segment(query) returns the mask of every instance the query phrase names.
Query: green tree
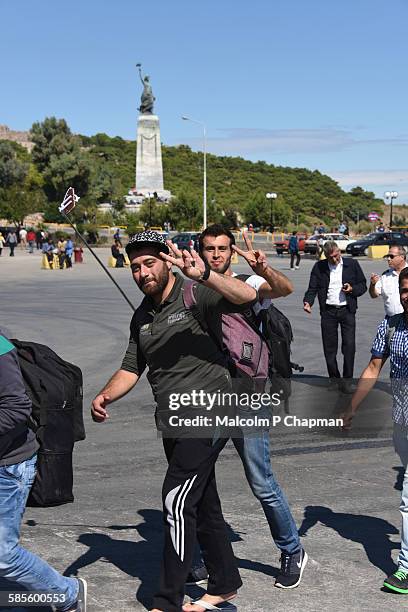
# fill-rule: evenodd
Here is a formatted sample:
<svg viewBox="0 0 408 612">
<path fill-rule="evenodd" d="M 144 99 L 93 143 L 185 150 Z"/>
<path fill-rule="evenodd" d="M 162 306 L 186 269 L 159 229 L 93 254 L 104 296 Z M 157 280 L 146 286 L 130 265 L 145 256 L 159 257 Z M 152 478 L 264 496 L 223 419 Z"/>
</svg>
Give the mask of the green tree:
<svg viewBox="0 0 408 612">
<path fill-rule="evenodd" d="M 167 219 L 168 215 L 168 208 L 166 204 L 158 203 L 154 198 L 150 198 L 145 200 L 142 205 L 139 212 L 139 218 L 142 224 L 146 224 L 150 226 L 162 226 Z"/>
<path fill-rule="evenodd" d="M 0 216 L 8 219 L 16 224 L 23 224 L 24 218 L 29 214 L 37 212 L 41 212 L 44 207 L 45 203 L 42 190 L 42 178 L 34 166 L 30 161 L 28 154 L 20 147 L 14 143 L 4 142 L 0 142 Z"/>
<path fill-rule="evenodd" d="M 41 122 L 34 123 L 31 129 L 31 137 L 34 143 L 34 147 L 32 151 L 32 160 L 44 178 L 44 191 L 49 201 L 58 202 L 62 201 L 67 188 L 71 185 L 81 197 L 87 195 L 90 173 L 90 164 L 85 153 L 81 149 L 81 139 L 73 135 L 64 119 L 59 120 L 54 117 L 50 117 Z"/>
<path fill-rule="evenodd" d="M 196 229 L 202 225 L 202 214 L 201 207 L 197 199 L 190 192 L 181 192 L 179 196 L 172 199 L 170 204 L 168 207 L 168 219 L 173 227 L 177 227 L 178 230 L 185 230 Z"/>
<path fill-rule="evenodd" d="M 0 189 L 6 189 L 12 186 L 23 182 L 27 176 L 29 169 L 29 161 L 21 161 L 18 157 L 16 149 L 11 142 L 5 141 L 0 141 Z"/>
<path fill-rule="evenodd" d="M 0 196 L 0 216 L 8 219 L 16 225 L 23 225 L 26 216 L 35 212 L 40 212 L 44 205 L 44 200 L 42 192 L 39 190 L 31 190 L 28 188 L 20 187 L 15 185 L 5 190 L 4 190 Z"/>
</svg>

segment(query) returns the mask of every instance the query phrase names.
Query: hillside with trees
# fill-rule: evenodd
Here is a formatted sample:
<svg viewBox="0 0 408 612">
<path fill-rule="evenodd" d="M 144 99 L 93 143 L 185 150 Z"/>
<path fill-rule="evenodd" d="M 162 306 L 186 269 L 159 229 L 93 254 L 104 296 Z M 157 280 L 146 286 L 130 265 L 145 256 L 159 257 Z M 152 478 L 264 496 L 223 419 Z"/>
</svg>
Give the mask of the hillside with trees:
<svg viewBox="0 0 408 612">
<path fill-rule="evenodd" d="M 203 154 L 183 145 L 175 147 L 163 146 L 162 151 L 165 188 L 170 190 L 174 197 L 169 204 L 145 203 L 138 215 L 126 215 L 124 195 L 134 186 L 136 143 L 101 133 L 91 137 L 73 134 L 65 121 L 52 117 L 33 124 L 30 139 L 35 143 L 31 153 L 14 142 L 0 141 L 0 216 L 19 224 L 27 213 L 42 211 L 46 222 L 61 220 L 57 209 L 68 186 L 73 186 L 82 199 L 74 213 L 76 222 L 104 222 L 135 226 L 148 220 L 151 213 L 153 225 L 162 225 L 166 220 L 179 229 L 199 228 L 202 215 Z M 330 177 L 319 172 L 305 169 L 275 166 L 262 161 L 252 162 L 239 157 L 226 157 L 207 154 L 208 216 L 209 222 L 222 222 L 233 228 L 243 222 L 265 227 L 271 223 L 271 201 L 266 199 L 266 193 L 273 191 L 279 195 L 272 205 L 276 224 L 283 229 L 295 225 L 309 227 L 320 221 L 329 226 L 337 225 L 343 217 L 349 223 L 364 220 L 369 211 L 383 212 L 383 201 L 358 186 L 347 193 Z M 114 206 L 113 212 L 102 218 L 97 206 L 101 202 L 111 202 Z"/>
</svg>

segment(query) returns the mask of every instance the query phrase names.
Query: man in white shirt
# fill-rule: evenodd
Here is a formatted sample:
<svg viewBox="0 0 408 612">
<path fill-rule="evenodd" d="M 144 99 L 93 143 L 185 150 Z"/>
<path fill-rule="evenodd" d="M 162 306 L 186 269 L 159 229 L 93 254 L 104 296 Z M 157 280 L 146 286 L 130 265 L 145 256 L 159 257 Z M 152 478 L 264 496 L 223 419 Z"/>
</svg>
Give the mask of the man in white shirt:
<svg viewBox="0 0 408 612">
<path fill-rule="evenodd" d="M 350 384 L 354 369 L 355 343 L 355 315 L 357 308 L 357 298 L 365 293 L 367 289 L 365 276 L 358 262 L 350 257 L 343 259 L 337 244 L 333 241 L 327 241 L 323 248 L 326 259 L 316 263 L 312 270 L 308 288 L 303 299 L 303 310 L 310 315 L 316 294 L 319 300 L 321 319 L 321 328 L 324 353 L 329 377 L 334 389 L 339 384 L 340 389 L 345 393 L 352 393 L 353 389 Z M 344 358 L 343 365 L 343 380 L 341 377 L 337 362 L 338 340 L 338 329 L 340 325 L 342 341 L 341 348 Z"/>
<path fill-rule="evenodd" d="M 19 231 L 20 246 L 23 250 L 24 249 L 27 247 L 27 231 L 23 226 Z"/>
<path fill-rule="evenodd" d="M 406 258 L 406 252 L 403 246 L 392 243 L 389 247 L 389 251 L 385 258 L 388 262 L 389 268 L 380 276 L 376 274 L 372 274 L 370 280 L 369 293 L 372 298 L 383 297 L 384 303 L 385 314 L 388 318 L 403 311 L 400 300 L 399 287 L 399 275 L 402 270 L 407 267 Z"/>
</svg>

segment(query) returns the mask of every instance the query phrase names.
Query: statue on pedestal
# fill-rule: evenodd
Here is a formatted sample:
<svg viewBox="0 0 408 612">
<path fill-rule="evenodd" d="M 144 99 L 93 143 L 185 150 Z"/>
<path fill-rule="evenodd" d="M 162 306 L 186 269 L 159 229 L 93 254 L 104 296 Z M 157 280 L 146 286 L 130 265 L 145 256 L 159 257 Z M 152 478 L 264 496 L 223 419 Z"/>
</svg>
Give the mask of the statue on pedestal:
<svg viewBox="0 0 408 612">
<path fill-rule="evenodd" d="M 139 71 L 140 78 L 143 86 L 143 91 L 141 97 L 141 105 L 138 110 L 143 114 L 153 114 L 153 107 L 155 99 L 153 95 L 152 88 L 150 83 L 150 79 L 148 75 L 142 78 L 141 65 L 140 63 L 136 65 L 138 67 Z"/>
</svg>

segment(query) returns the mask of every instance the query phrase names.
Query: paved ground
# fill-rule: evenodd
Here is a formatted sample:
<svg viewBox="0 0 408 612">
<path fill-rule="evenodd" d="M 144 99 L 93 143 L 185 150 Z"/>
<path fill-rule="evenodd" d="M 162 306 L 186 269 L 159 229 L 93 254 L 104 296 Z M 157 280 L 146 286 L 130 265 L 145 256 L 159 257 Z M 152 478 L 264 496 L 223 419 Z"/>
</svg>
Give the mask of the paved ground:
<svg viewBox="0 0 408 612">
<path fill-rule="evenodd" d="M 13 336 L 45 343 L 84 369 L 87 440 L 76 445 L 75 503 L 55 509 L 28 509 L 24 519 L 23 535 L 25 544 L 51 562 L 59 570 L 82 575 L 90 582 L 90 612 L 143 610 L 148 607 L 157 575 L 161 551 L 160 487 L 165 467 L 161 445 L 154 432 L 152 399 L 145 377 L 133 393 L 112 408 L 110 422 L 101 426 L 89 421 L 88 403 L 118 365 L 127 342 L 130 308 L 88 253 L 86 263 L 65 271 L 41 271 L 39 256 L 18 252 L 13 261 L 4 250 L 0 262 L 0 324 Z M 405 599 L 381 591 L 382 578 L 391 571 L 398 551 L 399 521 L 398 461 L 390 444 L 390 400 L 385 382 L 366 406 L 352 436 L 343 437 L 336 431 L 272 431 L 274 469 L 288 496 L 310 558 L 301 587 L 288 593 L 272 587 L 280 559 L 276 547 L 271 543 L 266 522 L 243 477 L 241 466 L 232 448 L 227 447 L 216 465 L 224 512 L 229 525 L 244 584 L 236 603 L 240 612 L 280 610 L 287 612 L 326 610 L 336 611 L 397 611 L 408 605 Z M 330 397 L 323 388 L 321 376 L 325 374 L 320 335 L 320 318 L 316 306 L 310 318 L 300 309 L 313 260 L 302 260 L 301 269 L 290 273 L 287 258 L 272 257 L 273 264 L 292 276 L 296 292 L 279 304 L 290 317 L 295 331 L 294 358 L 305 366 L 305 377 L 294 382 L 293 414 L 338 414 L 343 400 Z M 358 374 L 368 359 L 370 343 L 378 321 L 382 318 L 382 303 L 365 296 L 359 300 L 356 369 Z M 127 270 L 112 271 L 135 305 L 140 297 Z M 385 264 L 361 260 L 364 272 L 381 271 Z M 107 249 L 99 251 L 107 261 Z"/>
</svg>

